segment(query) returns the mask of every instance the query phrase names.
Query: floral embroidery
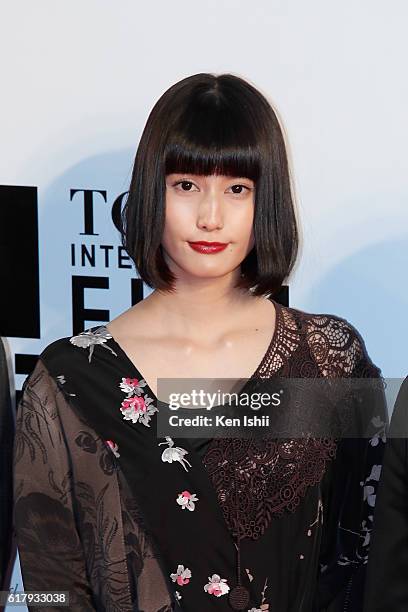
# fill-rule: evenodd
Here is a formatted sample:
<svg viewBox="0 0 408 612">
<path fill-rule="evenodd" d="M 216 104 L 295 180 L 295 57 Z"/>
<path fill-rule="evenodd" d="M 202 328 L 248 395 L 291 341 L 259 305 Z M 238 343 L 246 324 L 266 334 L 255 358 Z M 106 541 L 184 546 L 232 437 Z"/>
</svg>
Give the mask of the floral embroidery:
<svg viewBox="0 0 408 612">
<path fill-rule="evenodd" d="M 118 447 L 117 443 L 116 443 L 111 440 L 106 440 L 106 442 L 114 454 L 118 459 L 120 456 L 120 454 L 116 451 L 118 451 Z"/>
<path fill-rule="evenodd" d="M 56 378 L 59 384 L 61 385 L 65 385 L 66 383 L 65 375 L 61 374 L 61 375 L 56 376 Z M 75 393 L 71 393 L 67 392 L 68 395 L 71 396 L 76 397 L 76 395 Z"/>
<path fill-rule="evenodd" d="M 182 598 L 181 594 L 176 590 L 175 593 L 175 597 L 177 601 L 180 601 Z"/>
<path fill-rule="evenodd" d="M 371 533 L 372 527 L 369 527 L 366 520 L 362 520 L 362 532 L 364 536 L 364 540 L 362 544 L 363 547 L 368 546 L 370 542 Z M 368 518 L 371 523 L 373 523 L 373 515 L 370 515 Z"/>
<path fill-rule="evenodd" d="M 92 357 L 95 345 L 99 345 L 106 349 L 110 350 L 113 355 L 117 356 L 114 350 L 109 346 L 105 344 L 107 340 L 112 338 L 111 334 L 106 330 L 105 326 L 99 326 L 95 331 L 87 330 L 77 335 L 70 338 L 71 343 L 76 346 L 84 349 L 89 348 L 89 355 L 88 359 L 90 363 Z"/>
<path fill-rule="evenodd" d="M 312 534 L 312 530 L 311 529 L 315 524 L 319 522 L 323 525 L 323 504 L 320 498 L 319 498 L 318 502 L 318 506 L 317 513 L 315 520 L 309 526 L 309 527 L 307 534 L 309 538 Z"/>
<path fill-rule="evenodd" d="M 310 523 L 307 532 L 307 536 L 310 537 L 312 536 L 312 529 L 315 525 L 319 524 L 323 525 L 324 511 L 324 507 L 322 501 L 319 496 L 317 507 L 316 517 L 314 521 Z M 305 559 L 304 553 L 300 553 L 298 558 L 301 560 Z"/>
<path fill-rule="evenodd" d="M 88 431 L 83 430 L 78 432 L 78 434 L 75 438 L 75 443 L 85 452 L 95 454 L 97 451 L 97 437 L 90 434 Z"/>
<path fill-rule="evenodd" d="M 174 461 L 178 461 L 183 467 L 187 472 L 188 470 L 185 464 L 186 464 L 192 467 L 188 460 L 183 457 L 189 452 L 180 447 L 175 447 L 174 442 L 170 436 L 166 436 L 166 442 L 160 442 L 158 445 L 168 444 L 169 448 L 165 449 L 162 453 L 161 459 L 164 462 L 172 463 Z"/>
<path fill-rule="evenodd" d="M 204 590 L 210 595 L 214 595 L 217 597 L 221 597 L 221 595 L 225 595 L 230 589 L 225 578 L 221 578 L 218 574 L 213 574 L 210 579 L 210 576 L 208 576 L 209 583 L 204 586 Z"/>
<path fill-rule="evenodd" d="M 268 589 L 267 584 L 268 578 L 266 578 L 264 585 L 264 587 L 261 593 L 261 601 L 260 606 L 256 608 L 254 607 L 247 611 L 249 612 L 260 612 L 269 611 L 269 605 L 266 601 L 265 594 L 267 587 Z"/>
<path fill-rule="evenodd" d="M 153 404 L 152 406 L 153 399 L 145 394 L 145 397 L 140 397 L 143 392 L 142 388 L 147 385 L 146 381 L 142 379 L 139 380 L 135 378 L 123 377 L 122 381 L 119 385 L 122 391 L 127 393 L 127 397 L 121 404 L 120 408 L 125 420 L 130 420 L 134 423 L 140 422 L 144 425 L 150 427 L 149 422 L 151 418 L 151 415 L 159 411 Z"/>
<path fill-rule="evenodd" d="M 371 421 L 375 427 L 379 429 L 370 440 L 370 445 L 374 447 L 378 445 L 380 440 L 384 443 L 386 442 L 386 432 L 385 434 L 386 424 L 379 416 L 375 416 Z"/>
<path fill-rule="evenodd" d="M 343 554 L 339 558 L 337 562 L 340 566 L 358 564 L 362 562 L 365 564 L 368 562 L 368 547 L 370 542 L 373 520 L 373 514 L 369 514 L 367 517 L 362 519 L 361 524 L 361 531 L 358 533 L 339 524 L 339 529 L 358 535 L 362 541 L 361 545 L 364 550 L 356 552 L 356 558 L 352 559 Z M 365 484 L 369 481 L 374 481 L 378 483 L 380 479 L 381 471 L 382 466 L 377 464 L 372 465 L 370 474 L 365 480 L 360 482 L 360 486 L 363 487 L 363 501 L 366 502 L 370 509 L 375 507 L 376 493 L 374 486 Z"/>
<path fill-rule="evenodd" d="M 229 592 L 230 588 L 228 584 L 226 579 L 221 579 L 218 574 L 214 574 L 210 577 L 208 577 L 209 583 L 204 586 L 204 590 L 208 593 L 217 597 L 224 595 Z"/>
<path fill-rule="evenodd" d="M 179 586 L 183 586 L 189 583 L 190 581 L 191 575 L 192 577 L 191 570 L 188 568 L 184 568 L 184 565 L 179 564 L 177 568 L 177 572 L 175 573 L 171 573 L 170 576 L 174 583 L 176 581 Z"/>
<path fill-rule="evenodd" d="M 364 490 L 364 499 L 371 507 L 375 507 L 375 502 L 376 496 L 374 487 L 370 485 L 365 485 L 365 482 L 372 480 L 379 482 L 381 473 L 381 465 L 373 465 L 371 471 L 370 475 L 366 478 L 364 482 L 360 482 L 360 485 L 364 487 L 363 492 Z"/>
<path fill-rule="evenodd" d="M 140 389 L 148 385 L 144 379 L 128 378 L 122 378 L 122 382 L 119 385 L 122 391 L 126 393 L 133 394 L 133 392 L 140 394 Z"/>
<path fill-rule="evenodd" d="M 193 494 L 186 490 L 178 494 L 178 496 L 176 500 L 183 510 L 186 509 L 193 511 L 195 508 L 195 502 L 198 501 L 198 497 L 194 494 Z"/>
</svg>

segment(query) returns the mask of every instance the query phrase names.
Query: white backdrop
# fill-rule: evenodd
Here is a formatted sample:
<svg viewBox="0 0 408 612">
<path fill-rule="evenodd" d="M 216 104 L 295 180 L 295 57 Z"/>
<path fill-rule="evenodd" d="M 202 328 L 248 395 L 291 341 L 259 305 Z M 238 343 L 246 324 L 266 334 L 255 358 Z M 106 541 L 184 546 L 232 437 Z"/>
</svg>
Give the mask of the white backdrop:
<svg viewBox="0 0 408 612">
<path fill-rule="evenodd" d="M 366 0 L 337 2 L 290 0 L 210 0 L 195 2 L 76 0 L 30 2 L 17 0 L 3 4 L 0 38 L 2 65 L 0 184 L 38 186 L 39 196 L 41 340 L 9 338 L 12 352 L 37 354 L 55 338 L 72 334 L 71 276 L 78 274 L 109 277 L 109 289 L 86 290 L 86 307 L 108 309 L 111 319 L 130 306 L 130 280 L 134 271 L 118 268 L 114 255 L 106 268 L 101 250 L 95 267 L 71 265 L 71 245 L 114 245 L 113 255 L 121 242 L 111 219 L 111 206 L 117 196 L 127 190 L 134 154 L 148 114 L 159 96 L 177 80 L 199 72 L 230 72 L 249 80 L 270 99 L 283 121 L 289 142 L 303 234 L 301 258 L 290 283 L 290 305 L 311 312 L 332 313 L 347 318 L 363 334 L 370 356 L 388 378 L 407 375 L 408 237 L 408 163 L 406 154 L 408 91 L 405 62 L 408 52 L 406 34 L 408 10 L 405 0 Z M 106 202 L 97 193 L 94 198 L 95 236 L 83 236 L 83 198 L 80 193 L 70 199 L 70 189 L 107 190 Z M 23 588 L 17 563 L 11 584 Z M 25 376 L 17 375 L 15 387 L 20 388 Z"/>
</svg>

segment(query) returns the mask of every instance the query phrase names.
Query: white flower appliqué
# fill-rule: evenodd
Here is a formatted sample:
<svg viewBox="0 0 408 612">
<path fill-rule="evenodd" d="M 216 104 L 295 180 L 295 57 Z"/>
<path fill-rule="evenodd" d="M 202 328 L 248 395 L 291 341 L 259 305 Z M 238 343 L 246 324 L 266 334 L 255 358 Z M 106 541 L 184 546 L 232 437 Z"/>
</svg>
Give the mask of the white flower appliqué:
<svg viewBox="0 0 408 612">
<path fill-rule="evenodd" d="M 118 447 L 117 443 L 116 443 L 111 440 L 106 440 L 106 442 L 111 450 L 112 450 L 113 454 L 118 458 L 120 457 L 120 455 L 118 451 Z"/>
<path fill-rule="evenodd" d="M 57 376 L 56 375 L 57 380 L 60 385 L 66 385 L 66 379 L 64 374 L 62 374 Z M 74 393 L 68 392 L 66 393 L 70 396 L 76 397 L 76 394 Z"/>
<path fill-rule="evenodd" d="M 157 407 L 152 404 L 154 400 L 145 393 L 142 388 L 148 385 L 144 379 L 128 378 L 122 378 L 120 385 L 121 390 L 127 393 L 127 398 L 122 403 L 120 409 L 125 420 L 130 420 L 134 423 L 140 422 L 144 425 L 150 427 L 149 421 L 151 420 L 151 415 L 158 411 Z M 143 393 L 145 397 L 141 397 Z"/>
<path fill-rule="evenodd" d="M 249 569 L 247 568 L 246 567 L 246 572 L 248 577 L 251 583 L 253 580 L 253 576 L 251 574 Z"/>
<path fill-rule="evenodd" d="M 189 452 L 180 447 L 175 447 L 174 442 L 170 436 L 166 436 L 166 441 L 158 444 L 159 446 L 164 444 L 168 444 L 169 448 L 165 449 L 162 453 L 161 459 L 164 462 L 172 463 L 174 461 L 178 461 L 183 467 L 187 472 L 188 470 L 185 464 L 186 464 L 192 467 L 188 460 L 183 457 Z"/>
<path fill-rule="evenodd" d="M 192 512 L 195 508 L 195 502 L 198 501 L 198 497 L 194 494 L 190 493 L 190 492 L 186 490 L 180 493 L 179 493 L 177 498 L 176 499 L 177 503 L 181 506 L 181 509 L 187 509 Z"/>
<path fill-rule="evenodd" d="M 217 597 L 224 595 L 229 592 L 230 588 L 228 584 L 226 579 L 221 579 L 218 574 L 214 574 L 210 577 L 208 577 L 209 583 L 204 586 L 204 590 L 209 594 L 214 595 Z"/>
<path fill-rule="evenodd" d="M 170 576 L 174 583 L 176 581 L 179 586 L 183 586 L 189 583 L 190 581 L 191 575 L 192 577 L 191 570 L 188 568 L 184 568 L 184 565 L 179 564 L 176 573 L 171 573 Z"/>
<path fill-rule="evenodd" d="M 105 344 L 107 340 L 112 338 L 111 334 L 106 330 L 105 326 L 99 326 L 95 331 L 87 330 L 82 332 L 78 335 L 71 337 L 70 340 L 71 343 L 76 346 L 84 349 L 89 348 L 89 355 L 88 359 L 90 363 L 92 357 L 95 345 L 99 345 L 106 349 L 110 350 L 113 355 L 117 356 L 114 350 L 109 346 Z"/>
<path fill-rule="evenodd" d="M 384 443 L 386 443 L 386 425 L 384 421 L 380 417 L 380 416 L 376 416 L 371 419 L 371 423 L 376 427 L 378 431 L 374 434 L 372 438 L 370 438 L 370 445 L 374 447 L 378 445 L 380 440 Z"/>
</svg>

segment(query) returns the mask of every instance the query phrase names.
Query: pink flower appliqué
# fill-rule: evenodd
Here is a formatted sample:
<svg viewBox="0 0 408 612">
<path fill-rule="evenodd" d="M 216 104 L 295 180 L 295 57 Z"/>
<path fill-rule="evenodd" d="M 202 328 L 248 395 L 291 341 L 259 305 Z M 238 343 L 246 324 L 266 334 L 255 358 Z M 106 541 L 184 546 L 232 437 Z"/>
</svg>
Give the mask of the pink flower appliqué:
<svg viewBox="0 0 408 612">
<path fill-rule="evenodd" d="M 177 503 L 181 506 L 181 509 L 187 509 L 192 512 L 195 508 L 195 502 L 198 501 L 198 497 L 194 494 L 190 493 L 190 492 L 186 490 L 180 493 L 179 493 L 177 498 L 176 499 Z"/>
<path fill-rule="evenodd" d="M 179 586 L 183 586 L 189 583 L 191 576 L 192 576 L 191 571 L 189 568 L 184 568 L 184 565 L 179 564 L 177 568 L 177 572 L 175 573 L 171 573 L 170 576 L 174 583 L 176 581 Z"/>
<path fill-rule="evenodd" d="M 208 577 L 209 583 L 204 586 L 204 590 L 208 593 L 217 597 L 224 595 L 229 592 L 230 588 L 228 584 L 226 579 L 221 579 L 218 574 L 214 574 L 210 577 Z"/>
<path fill-rule="evenodd" d="M 133 393 L 133 390 L 139 388 L 145 387 L 147 383 L 142 378 L 140 381 L 136 378 L 124 377 L 123 376 L 121 384 L 119 385 L 122 390 L 123 391 L 127 393 Z"/>
<path fill-rule="evenodd" d="M 130 420 L 134 423 L 140 422 L 144 425 L 149 427 L 150 426 L 149 422 L 151 418 L 151 415 L 159 411 L 152 403 L 154 400 L 145 393 L 143 389 L 147 384 L 143 378 L 139 380 L 135 378 L 123 377 L 119 386 L 128 396 L 122 401 L 120 409 L 125 420 Z M 143 393 L 145 397 L 141 397 Z"/>
<path fill-rule="evenodd" d="M 116 451 L 118 451 L 118 447 L 117 443 L 116 443 L 111 440 L 106 440 L 106 442 L 114 454 L 118 459 L 120 456 L 119 452 Z"/>
</svg>

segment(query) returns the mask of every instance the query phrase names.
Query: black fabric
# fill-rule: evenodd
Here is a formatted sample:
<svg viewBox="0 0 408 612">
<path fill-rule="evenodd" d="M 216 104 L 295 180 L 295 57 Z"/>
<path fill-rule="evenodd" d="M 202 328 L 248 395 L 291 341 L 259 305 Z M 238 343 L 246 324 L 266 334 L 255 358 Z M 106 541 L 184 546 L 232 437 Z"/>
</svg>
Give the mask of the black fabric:
<svg viewBox="0 0 408 612">
<path fill-rule="evenodd" d="M 387 442 L 384 454 L 382 473 L 378 491 L 375 512 L 375 529 L 372 537 L 370 557 L 368 565 L 364 612 L 406 612 L 408 607 L 408 441 L 406 432 L 408 425 L 408 378 L 405 378 L 398 393 L 391 420 Z"/>
<path fill-rule="evenodd" d="M 95 431 L 95 436 L 115 444 L 119 455 L 111 457 L 127 482 L 155 551 L 172 600 L 172 609 L 187 612 L 231 612 L 228 594 L 217 596 L 203 590 L 212 575 L 218 574 L 232 590 L 237 581 L 237 550 L 220 501 L 232 492 L 227 488 L 220 491 L 207 466 L 210 458 L 215 468 L 213 453 L 218 452 L 216 441 L 173 438 L 174 446 L 187 451 L 185 467 L 178 461 L 169 463 L 162 461 L 162 453 L 171 447 L 156 435 L 154 413 L 149 426 L 124 419 L 120 407 L 126 396 L 120 385 L 125 380 L 143 382 L 143 376 L 103 326 L 94 326 L 81 336 L 59 339 L 47 347 L 40 357 L 67 400 Z M 345 608 L 350 612 L 361 612 L 362 591 L 368 549 L 367 534 L 371 529 L 367 486 L 372 488 L 370 503 L 375 496 L 377 467 L 382 463 L 383 441 L 380 437 L 376 441 L 363 438 L 339 442 L 331 459 L 325 460 L 325 444 L 320 445 L 320 455 L 314 455 L 312 471 L 320 475 L 316 483 L 303 482 L 300 495 L 295 495 L 288 482 L 280 484 L 284 510 L 269 520 L 265 532 L 258 539 L 244 538 L 241 542 L 241 582 L 250 592 L 249 610 L 266 610 L 284 612 L 336 612 Z M 312 315 L 275 304 L 279 314 L 279 323 L 273 341 L 256 372 L 262 376 L 317 376 L 336 375 L 381 377 L 380 371 L 370 360 L 361 337 L 351 324 L 333 315 Z M 142 541 L 136 538 L 126 543 L 130 551 L 127 558 L 133 596 L 140 587 L 141 568 L 132 565 Z M 191 578 L 182 586 L 172 581 L 169 574 L 176 573 L 179 564 L 191 570 Z M 197 496 L 194 510 L 183 509 L 176 501 L 179 494 L 186 491 Z M 378 406 L 379 431 L 387 418 L 385 403 Z M 235 442 L 225 441 L 220 457 L 224 457 Z M 143 395 L 157 401 L 148 385 L 143 388 Z M 133 511 L 121 500 L 124 515 Z M 66 439 L 68 449 L 79 441 Z M 159 612 L 152 607 L 145 607 L 143 612 Z M 283 448 L 276 446 L 277 461 Z M 299 464 L 296 469 L 301 471 L 307 466 Z M 249 497 L 260 493 L 251 489 Z M 289 492 L 290 504 L 284 501 Z M 220 477 L 219 469 L 213 473 Z M 149 580 L 148 568 L 145 580 Z"/>
</svg>

